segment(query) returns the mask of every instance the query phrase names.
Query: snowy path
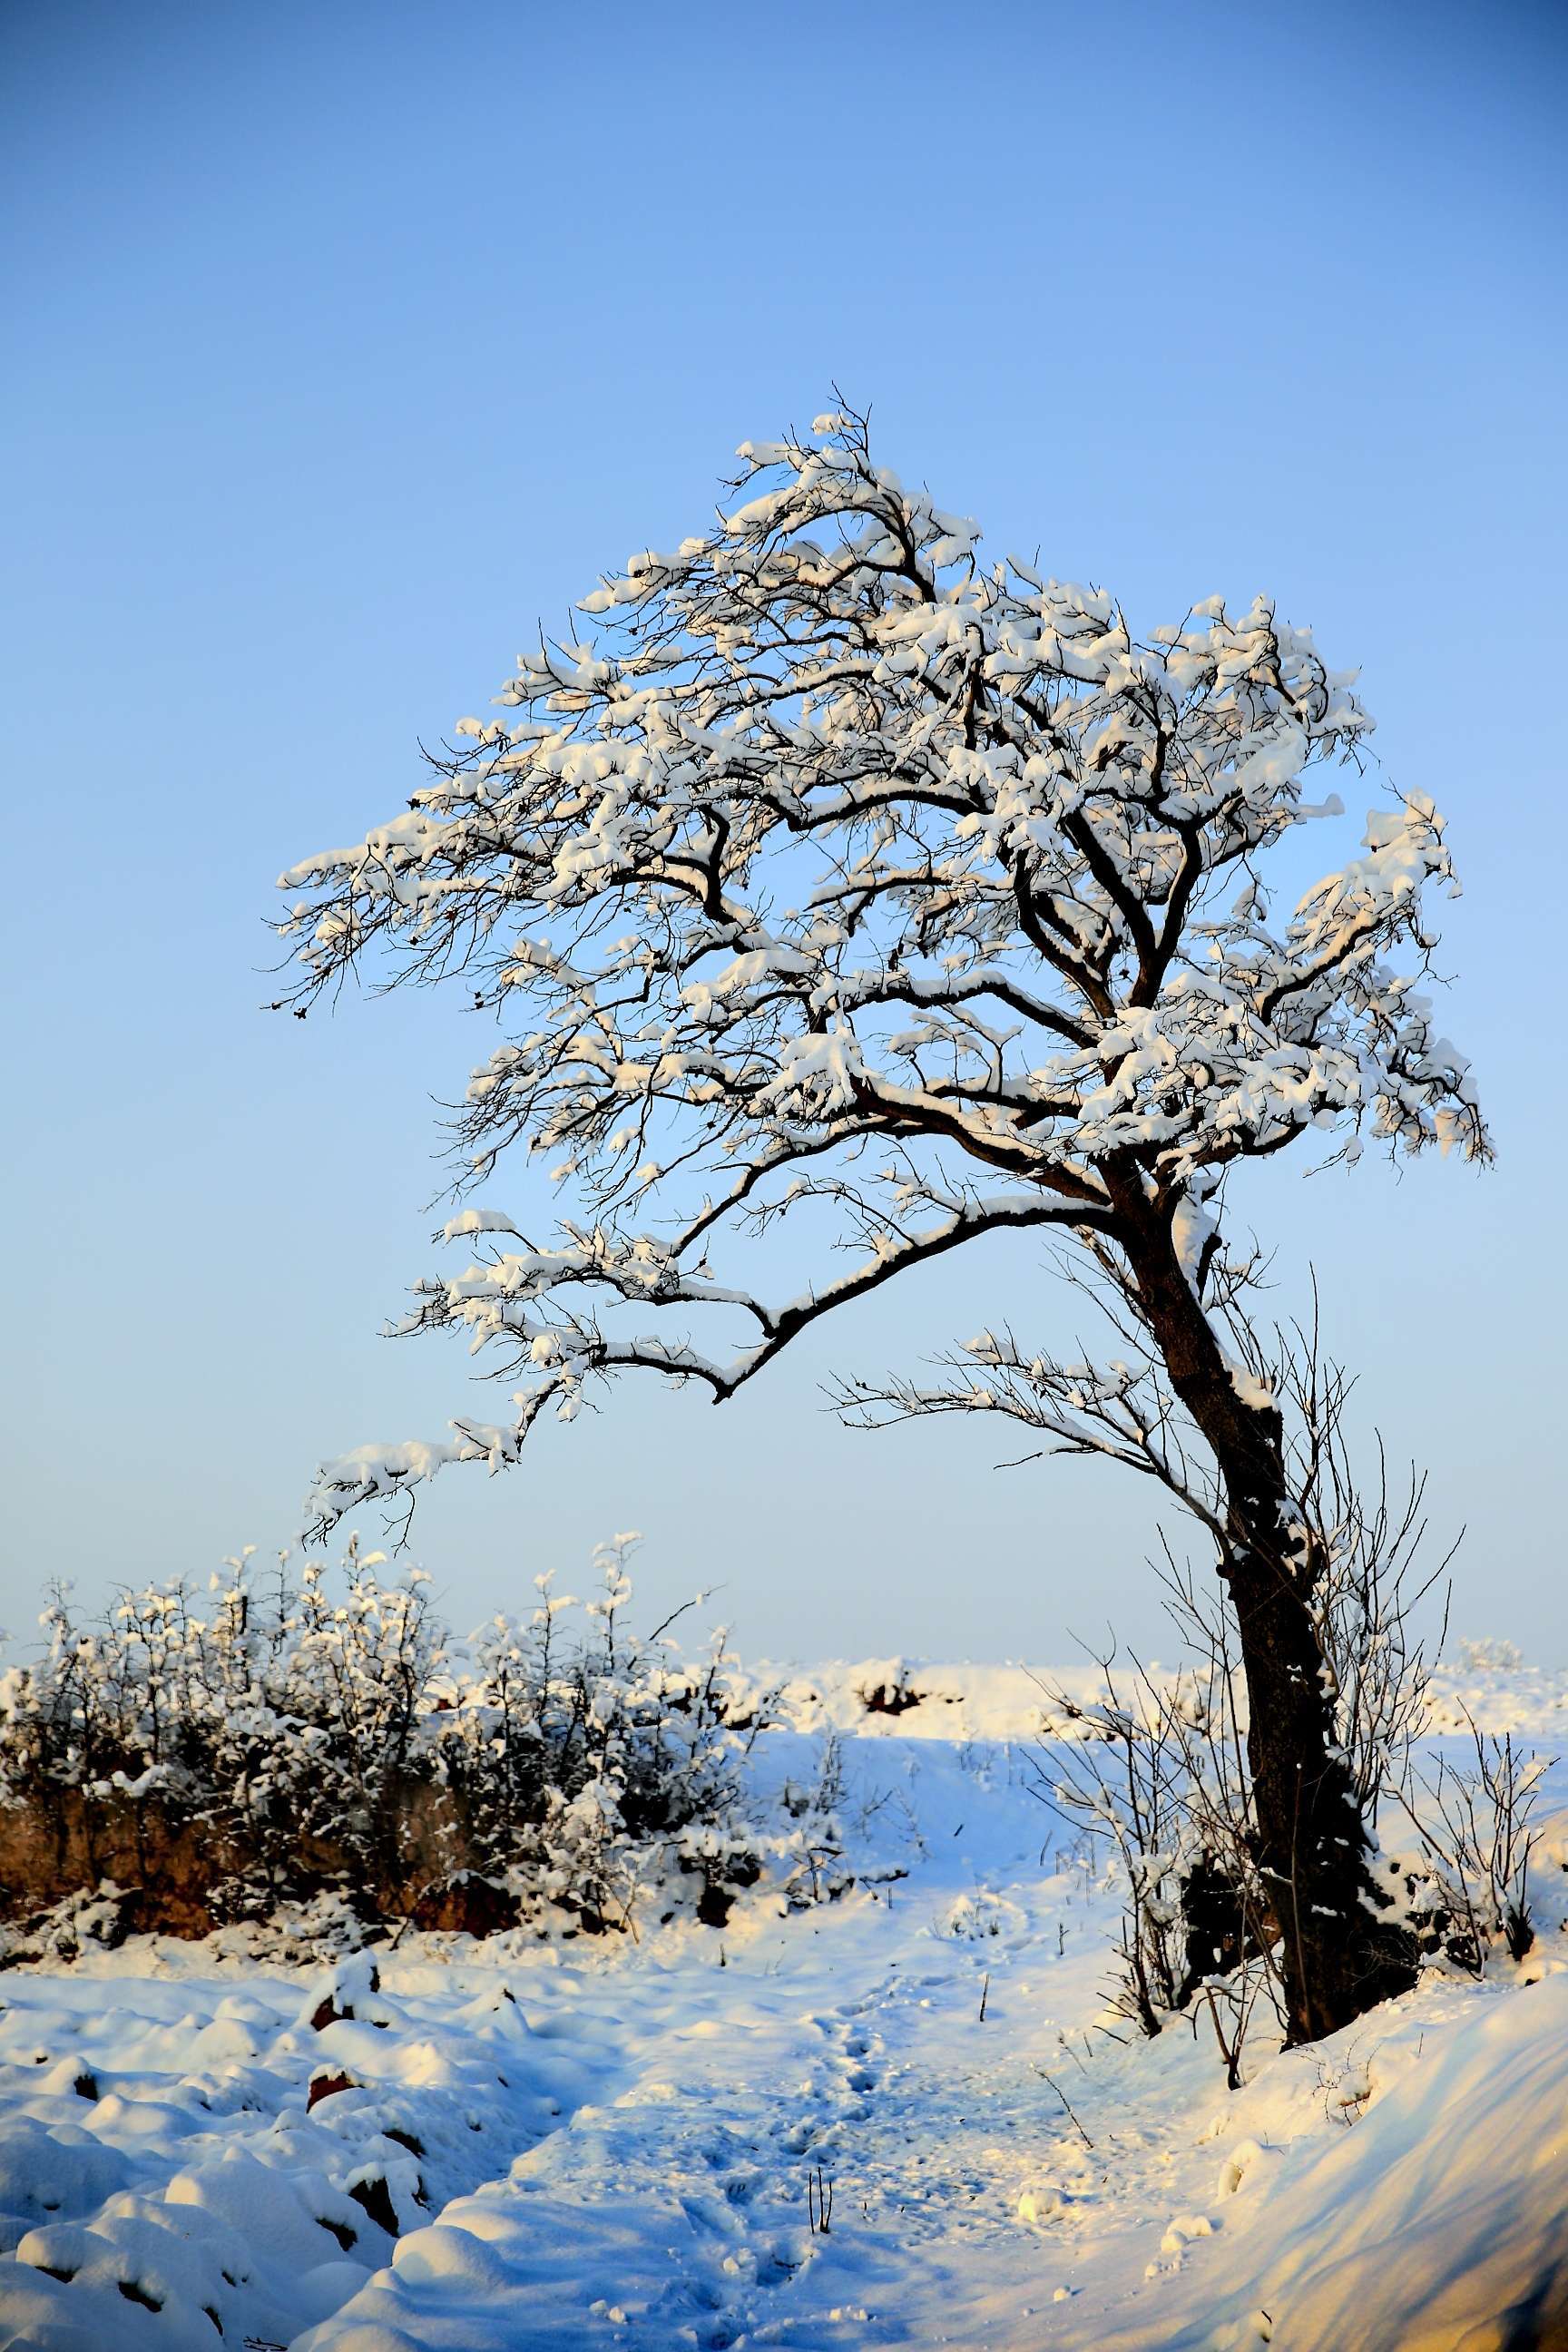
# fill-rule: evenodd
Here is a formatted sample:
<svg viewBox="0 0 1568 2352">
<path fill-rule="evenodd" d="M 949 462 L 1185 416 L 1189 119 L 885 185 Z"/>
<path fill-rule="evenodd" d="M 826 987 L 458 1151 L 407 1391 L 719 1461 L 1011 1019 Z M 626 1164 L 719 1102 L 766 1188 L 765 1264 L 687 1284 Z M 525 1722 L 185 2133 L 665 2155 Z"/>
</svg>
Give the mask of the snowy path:
<svg viewBox="0 0 1568 2352">
<path fill-rule="evenodd" d="M 60 1974 L 14 1973 L 0 1982 L 0 2084 L 23 2172 L 47 2134 L 63 2179 L 53 2203 L 0 2183 L 21 2263 L 0 2261 L 0 2340 L 77 2350 L 91 2299 L 126 2344 L 210 2343 L 215 2311 L 226 2337 L 334 2348 L 379 2345 L 860 2343 L 919 2340 L 935 2313 L 953 2341 L 1007 2344 L 1054 2292 L 1094 2192 L 1090 2158 L 1037 2067 L 1073 2077 L 1121 2053 L 1080 2039 L 1100 2001 L 1105 1910 L 1079 1873 L 1040 1865 L 1041 1809 L 1009 1780 L 1006 1752 L 880 1738 L 857 1772 L 863 1803 L 899 1790 L 921 1833 L 888 1832 L 910 1877 L 795 1916 L 752 1906 L 723 1934 L 679 1925 L 629 1945 L 504 1948 L 427 1937 L 381 1956 L 382 1990 L 352 2021 L 310 2026 L 325 1972 L 214 1968 L 200 1948 L 135 1946 Z M 1047 2177 L 1059 2186 L 1055 2244 L 1017 2215 L 1020 2191 Z M 806 2182 L 819 2169 L 835 2198 L 829 2235 L 807 2228 Z M 346 2074 L 353 2086 L 307 2106 L 312 2074 Z M 363 2207 L 366 2175 L 384 2179 L 391 2206 Z"/>
<path fill-rule="evenodd" d="M 910 1874 L 795 1916 L 748 1900 L 721 1935 L 680 1922 L 612 1944 L 414 1937 L 381 1953 L 378 1991 L 364 1963 L 288 1970 L 203 1948 L 144 1942 L 65 1970 L 0 1976 L 0 2352 L 212 2352 L 214 2342 L 307 2352 L 670 2352 L 670 2347 L 942 2346 L 1030 2352 L 1117 2345 L 1386 2348 L 1371 2289 L 1405 2246 L 1400 2308 L 1448 2261 L 1449 2318 L 1410 2343 L 1484 2352 L 1508 2336 L 1465 2332 L 1524 2273 L 1537 2296 L 1568 2295 L 1568 1973 L 1525 1991 L 1438 1981 L 1321 2050 L 1258 2059 L 1257 2079 L 1227 2095 L 1211 2042 L 1181 2028 L 1125 2046 L 1099 2030 L 1114 1906 L 1039 1843 L 1051 1832 L 1005 1744 L 898 1737 L 881 1727 L 849 1759 L 862 1850 Z M 1429 2160 L 1459 2118 L 1485 2179 Z M 806 2182 L 822 2178 L 834 2198 L 828 2234 L 809 2228 Z M 318 2023 L 329 1980 L 353 2016 Z M 1508 2277 L 1481 2274 L 1479 2247 L 1497 2248 Z M 1554 1914 L 1540 1965 L 1558 1967 Z"/>
<path fill-rule="evenodd" d="M 624 2081 L 517 2159 L 506 2177 L 452 2201 L 433 2225 L 400 2242 L 390 2269 L 299 2352 L 358 2352 L 594 2343 L 621 2346 L 1039 2341 L 1038 2309 L 1067 2275 L 1058 2253 L 1042 2277 L 1040 2239 L 1017 2215 L 1021 2189 L 1048 2176 L 1040 2210 L 1089 2211 L 1099 2182 L 1096 2162 L 1037 2067 L 1059 2074 L 1104 2063 L 1063 2051 L 1061 2033 L 1093 2015 L 1103 1951 L 1083 1934 L 1083 1957 L 1054 1958 L 1058 1920 L 1083 1928 L 1082 1885 L 1037 1879 L 942 1897 L 931 1891 L 852 1895 L 829 1914 L 772 1924 L 728 1948 L 721 1975 L 710 1948 L 583 1981 L 574 2038 L 622 2051 Z M 832 2229 L 810 2231 L 805 2189 L 817 2174 L 832 2188 Z M 947 1932 L 953 1906 L 998 1928 L 972 1939 Z M 525 2015 L 535 2016 L 530 1989 L 514 1978 Z"/>
</svg>

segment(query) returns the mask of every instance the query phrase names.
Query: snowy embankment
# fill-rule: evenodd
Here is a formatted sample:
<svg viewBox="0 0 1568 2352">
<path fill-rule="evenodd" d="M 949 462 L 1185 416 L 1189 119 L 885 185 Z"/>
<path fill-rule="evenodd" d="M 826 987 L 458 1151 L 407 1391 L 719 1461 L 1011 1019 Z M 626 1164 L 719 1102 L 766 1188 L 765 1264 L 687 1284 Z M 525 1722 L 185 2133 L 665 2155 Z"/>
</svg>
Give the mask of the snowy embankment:
<svg viewBox="0 0 1568 2352">
<path fill-rule="evenodd" d="M 734 1674 L 736 1692 L 778 1692 L 778 1711 L 793 1730 L 807 1732 L 832 1730 L 858 1738 L 881 1734 L 952 1743 L 971 1739 L 1003 1744 L 1034 1741 L 1038 1733 L 1047 1686 L 1089 1706 L 1100 1696 L 1103 1676 L 1094 1664 L 1041 1669 L 1019 1663 L 945 1663 L 892 1657 L 850 1663 L 831 1661 L 805 1668 L 757 1664 Z M 1476 1663 L 1446 1662 L 1434 1668 L 1428 1699 L 1430 1727 L 1435 1733 L 1462 1732 L 1470 1718 L 1483 1730 L 1568 1748 L 1568 1670 L 1536 1669 L 1519 1663 L 1511 1644 L 1468 1643 L 1460 1648 L 1476 1654 Z M 1163 1677 L 1161 1664 L 1151 1658 L 1146 1670 L 1156 1683 Z M 904 1708 L 900 1695 L 916 1696 L 918 1704 Z"/>
<path fill-rule="evenodd" d="M 817 1774 L 826 1741 L 840 1735 L 845 1786 L 838 1811 L 858 1883 L 834 1901 L 786 1915 L 764 1881 L 719 1929 L 649 1918 L 632 1939 L 407 1935 L 338 1961 L 278 1934 L 233 1928 L 199 1945 L 142 1937 L 65 1969 L 13 1968 L 0 1980 L 0 2345 L 46 2352 L 289 2345 L 300 2352 L 510 2352 L 537 2347 L 925 2346 L 1278 2346 L 1369 2352 L 1568 2342 L 1568 1976 L 1560 1968 L 1563 1862 L 1548 1822 L 1540 1872 L 1542 1936 L 1529 1960 L 1479 1985 L 1434 1969 L 1415 1992 L 1320 2048 L 1280 2055 L 1257 2041 L 1243 2090 L 1230 2094 L 1205 2025 L 1176 2024 L 1154 2042 L 1112 2038 L 1102 2021 L 1116 1895 L 1067 1854 L 1023 1768 L 1040 1693 L 1024 1671 L 882 1663 L 798 1676 L 749 1767 L 759 1804 Z M 1480 1671 L 1447 1679 L 1438 1699 L 1552 1749 L 1568 1677 Z M 832 2204 L 826 2235 L 812 2228 L 817 2186 Z"/>
</svg>

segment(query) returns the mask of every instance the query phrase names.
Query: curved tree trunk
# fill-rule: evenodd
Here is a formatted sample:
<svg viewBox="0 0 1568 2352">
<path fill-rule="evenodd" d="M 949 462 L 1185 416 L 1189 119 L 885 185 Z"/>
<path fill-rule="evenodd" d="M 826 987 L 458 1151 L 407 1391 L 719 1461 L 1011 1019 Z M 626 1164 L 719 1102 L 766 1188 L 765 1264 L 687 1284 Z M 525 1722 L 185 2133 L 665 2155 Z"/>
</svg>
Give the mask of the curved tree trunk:
<svg viewBox="0 0 1568 2352">
<path fill-rule="evenodd" d="M 1410 1935 L 1387 1916 L 1390 1898 L 1373 1881 L 1367 1830 L 1346 1765 L 1335 1746 L 1333 1718 L 1310 1604 L 1319 1567 L 1292 1534 L 1295 1507 L 1285 1475 L 1281 1416 L 1240 1396 L 1211 1326 L 1182 1270 L 1167 1226 L 1142 1200 L 1120 1202 L 1131 1238 L 1124 1242 L 1140 1305 L 1166 1365 L 1173 1387 L 1215 1454 L 1226 1497 L 1227 1547 L 1220 1570 L 1227 1581 L 1239 1640 L 1248 1705 L 1247 1748 L 1259 1865 L 1281 1929 L 1289 2042 L 1298 2044 L 1331 2033 L 1415 1980 L 1415 1955 Z"/>
</svg>

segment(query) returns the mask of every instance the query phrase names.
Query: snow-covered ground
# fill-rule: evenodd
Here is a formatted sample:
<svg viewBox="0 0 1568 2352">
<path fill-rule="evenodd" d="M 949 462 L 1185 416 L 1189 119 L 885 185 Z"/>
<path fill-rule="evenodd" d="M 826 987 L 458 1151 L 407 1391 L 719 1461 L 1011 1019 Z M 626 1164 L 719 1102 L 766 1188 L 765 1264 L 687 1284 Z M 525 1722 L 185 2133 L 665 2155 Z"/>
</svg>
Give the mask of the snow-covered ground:
<svg viewBox="0 0 1568 2352">
<path fill-rule="evenodd" d="M 835 1901 L 785 1916 L 764 1884 L 719 1929 L 648 1919 L 637 1940 L 405 1936 L 368 1956 L 293 1958 L 285 1936 L 233 1929 L 199 1946 L 146 1937 L 60 1968 L 15 1967 L 0 1979 L 0 2346 L 60 2352 L 288 2346 L 301 2352 L 521 2352 L 527 2347 L 860 2347 L 1288 2346 L 1300 2352 L 1441 2352 L 1568 2343 L 1568 1977 L 1562 1853 L 1549 1810 L 1568 1801 L 1568 1775 L 1552 1775 L 1539 1874 L 1542 1932 L 1530 1960 L 1479 1985 L 1434 1971 L 1414 1994 L 1317 2049 L 1281 2054 L 1257 2041 L 1243 2089 L 1230 2094 L 1206 2026 L 1119 2041 L 1103 2025 L 1114 1895 L 1063 1851 L 1064 1834 L 1029 1790 L 1026 1751 L 1040 1694 L 1025 1670 L 881 1664 L 795 1676 L 784 1728 L 758 1744 L 759 1782 L 811 1784 L 827 1738 L 841 1738 L 847 1788 L 839 1811 L 859 1881 Z M 1476 1665 L 1444 1677 L 1436 1719 L 1458 1721 L 1458 1705 L 1551 1752 L 1568 1715 L 1568 1676 Z M 906 1712 L 867 1714 L 865 1691 L 920 1690 Z M 819 2183 L 830 2226 L 813 2228 Z"/>
</svg>

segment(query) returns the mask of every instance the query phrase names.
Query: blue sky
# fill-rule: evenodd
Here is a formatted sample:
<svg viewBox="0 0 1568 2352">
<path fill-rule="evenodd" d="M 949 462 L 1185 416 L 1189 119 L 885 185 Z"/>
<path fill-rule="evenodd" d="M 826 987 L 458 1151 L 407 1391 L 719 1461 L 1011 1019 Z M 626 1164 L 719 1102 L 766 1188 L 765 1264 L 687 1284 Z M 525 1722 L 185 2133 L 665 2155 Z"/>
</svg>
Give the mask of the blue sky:
<svg viewBox="0 0 1568 2352">
<path fill-rule="evenodd" d="M 1500 1164 L 1270 1177 L 1248 1202 L 1292 1307 L 1316 1263 L 1329 1330 L 1394 1456 L 1429 1462 L 1434 1523 L 1468 1526 L 1453 1622 L 1568 1656 L 1556 1487 L 1563 1322 L 1560 881 L 1563 591 L 1563 17 L 1523 5 L 1237 11 L 858 5 L 838 11 L 283 5 L 101 7 L 13 0 L 0 25 L 0 205 L 8 316 L 0 698 L 7 793 L 11 1250 L 0 1621 L 25 1628 L 43 1581 L 205 1573 L 226 1549 L 286 1538 L 315 1460 L 365 1439 L 439 1433 L 450 1411 L 486 1407 L 458 1350 L 375 1337 L 432 1253 L 436 1096 L 452 1096 L 479 1041 L 458 1006 L 405 996 L 302 1024 L 263 1014 L 273 876 L 400 804 L 427 740 L 494 691 L 523 638 L 631 548 L 701 528 L 736 441 L 811 417 L 837 383 L 873 410 L 885 457 L 1056 572 L 1109 585 L 1143 624 L 1266 588 L 1363 679 L 1387 775 L 1447 810 L 1468 893 L 1445 917 L 1449 1026 L 1479 1067 Z M 421 1504 L 415 1546 L 464 1623 L 617 1527 L 643 1527 L 650 1603 L 711 1582 L 748 1650 L 1058 1655 L 1107 1621 L 1155 1647 L 1151 1502 L 1137 1482 L 1076 1462 L 995 1474 L 995 1433 L 947 1423 L 872 1439 L 842 1432 L 820 1410 L 826 1371 L 910 1361 L 996 1316 L 1059 1339 L 1066 1310 L 1026 1240 L 867 1304 L 724 1411 L 629 1388 L 500 1482 L 455 1472 Z"/>
</svg>

